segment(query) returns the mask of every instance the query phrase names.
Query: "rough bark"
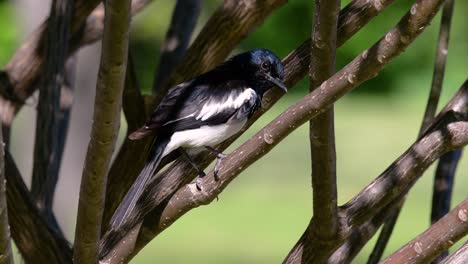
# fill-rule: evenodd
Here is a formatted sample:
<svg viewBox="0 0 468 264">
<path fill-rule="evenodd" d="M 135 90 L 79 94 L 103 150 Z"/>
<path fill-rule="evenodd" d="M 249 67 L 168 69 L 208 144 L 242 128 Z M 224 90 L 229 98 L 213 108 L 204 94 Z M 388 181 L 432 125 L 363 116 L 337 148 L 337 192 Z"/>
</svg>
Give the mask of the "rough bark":
<svg viewBox="0 0 468 264">
<path fill-rule="evenodd" d="M 74 263 L 96 263 L 98 259 L 98 246 L 100 235 L 102 218 L 105 200 L 107 177 L 110 162 L 115 146 L 120 124 L 120 116 L 127 63 L 129 38 L 130 15 L 130 0 L 110 0 L 105 2 L 105 21 L 102 45 L 101 61 L 96 89 L 96 95 L 92 129 L 81 184 L 74 248 Z"/>
<path fill-rule="evenodd" d="M 334 240 L 338 234 L 337 197 L 336 172 L 336 159 L 333 104 L 327 110 L 317 116 L 309 124 L 309 136 L 311 153 L 313 201 L 313 215 L 315 216 L 308 229 L 305 251 L 316 246 L 327 247 L 330 240 Z M 337 24 L 340 7 L 340 0 L 327 1 L 317 0 L 315 6 L 314 22 L 311 39 L 311 55 L 309 71 L 310 89 L 311 92 L 318 87 L 331 76 L 335 73 L 335 68 Z M 323 258 L 319 257 L 315 261 L 322 263 L 326 262 L 328 256 L 324 254 Z"/>
<path fill-rule="evenodd" d="M 172 74 L 175 67 L 179 64 L 187 49 L 203 3 L 203 0 L 177 0 L 175 8 L 173 12 L 172 19 L 164 41 L 161 48 L 159 66 L 156 71 L 155 76 L 155 81 L 153 85 L 153 94 L 157 93 L 162 84 L 166 83 Z"/>
<path fill-rule="evenodd" d="M 405 245 L 396 252 L 381 262 L 383 264 L 389 264 L 393 263 L 397 264 L 402 263 L 412 264 L 421 263 L 428 263 L 444 250 L 447 249 L 464 236 L 468 234 L 468 199 L 464 199 L 460 204 L 416 238 Z"/>
</svg>

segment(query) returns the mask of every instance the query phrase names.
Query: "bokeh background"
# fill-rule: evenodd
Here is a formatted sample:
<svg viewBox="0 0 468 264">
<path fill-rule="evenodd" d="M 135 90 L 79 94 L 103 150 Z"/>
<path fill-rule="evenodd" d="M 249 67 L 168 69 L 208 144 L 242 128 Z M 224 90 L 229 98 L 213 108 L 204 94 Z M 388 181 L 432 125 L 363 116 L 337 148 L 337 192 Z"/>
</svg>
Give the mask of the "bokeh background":
<svg viewBox="0 0 468 264">
<path fill-rule="evenodd" d="M 280 263 L 301 235 L 308 223 L 312 212 L 311 201 L 310 156 L 307 126 L 302 126 L 263 159 L 253 165 L 237 178 L 219 197 L 219 201 L 190 212 L 157 238 L 134 259 L 134 263 Z M 378 175 L 414 141 L 418 132 L 431 82 L 440 15 L 438 15 L 430 26 L 403 54 L 388 65 L 380 74 L 340 100 L 336 105 L 337 168 L 339 185 L 339 203 L 345 203 Z M 95 82 L 99 60 L 99 43 L 80 51 L 71 124 L 54 209 L 67 236 L 72 242 L 74 229 L 81 172 L 90 130 Z M 313 0 L 291 0 L 275 12 L 246 39 L 241 43 L 234 53 L 260 47 L 271 49 L 283 58 L 310 35 L 313 10 Z M 135 59 L 139 81 L 144 93 L 149 93 L 158 59 L 159 50 L 167 29 L 175 2 L 170 0 L 157 0 L 132 20 L 131 49 Z M 50 0 L 0 0 L 0 67 L 4 66 L 22 41 L 48 14 Z M 392 252 L 428 227 L 432 189 L 433 166 L 424 175 L 410 193 L 386 253 Z M 465 16 L 468 1 L 456 1 L 441 107 L 468 77 L 468 23 Z M 341 68 L 390 29 L 409 8 L 413 1 L 396 1 L 385 12 L 376 18 L 342 47 L 337 51 L 337 68 Z M 28 185 L 30 181 L 35 118 L 34 111 L 38 95 L 34 95 L 22 110 L 13 127 L 11 150 Z M 287 107 L 307 93 L 308 83 L 306 79 L 301 82 L 243 136 L 237 141 L 237 145 L 244 141 Z M 468 159 L 464 156 L 459 166 L 452 204 L 456 204 L 468 196 Z M 195 36 L 222 0 L 205 0 Z M 368 245 L 354 262 L 364 263 L 371 249 Z M 350 1 L 342 1 L 343 7 Z"/>
</svg>

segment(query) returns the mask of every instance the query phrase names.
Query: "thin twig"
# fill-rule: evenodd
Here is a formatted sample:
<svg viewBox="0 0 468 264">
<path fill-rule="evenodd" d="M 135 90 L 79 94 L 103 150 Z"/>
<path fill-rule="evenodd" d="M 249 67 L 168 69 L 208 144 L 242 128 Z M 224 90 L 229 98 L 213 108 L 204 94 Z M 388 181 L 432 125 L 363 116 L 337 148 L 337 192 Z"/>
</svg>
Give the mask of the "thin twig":
<svg viewBox="0 0 468 264">
<path fill-rule="evenodd" d="M 44 49 L 46 60 L 40 82 L 40 90 L 37 117 L 35 138 L 33 172 L 32 177 L 31 194 L 39 209 L 54 226 L 60 232 L 61 232 L 53 212 L 53 201 L 55 190 L 59 175 L 60 163 L 63 152 L 63 144 L 60 146 L 59 137 L 65 138 L 67 136 L 58 134 L 65 131 L 59 131 L 59 125 L 61 116 L 60 109 L 61 90 L 64 85 L 65 75 L 66 54 L 68 53 L 68 47 L 74 2 L 73 0 L 54 0 L 52 3 L 47 28 L 47 42 Z"/>
<path fill-rule="evenodd" d="M 433 259 L 441 252 L 451 246 L 461 238 L 468 234 L 468 199 L 464 199 L 460 204 L 438 221 L 416 238 L 408 243 L 393 254 L 381 262 L 383 264 L 395 264 L 404 263 L 409 264 L 424 263 L 428 263 Z"/>
<path fill-rule="evenodd" d="M 442 264 L 464 264 L 468 263 L 468 241 L 467 241 L 458 249 L 450 255 L 444 259 L 443 258 Z"/>
<path fill-rule="evenodd" d="M 312 243 L 323 247 L 327 247 L 329 241 L 336 239 L 339 229 L 337 210 L 336 159 L 333 104 L 327 110 L 317 116 L 309 124 L 309 133 L 311 153 L 313 202 L 313 214 L 315 217 L 309 228 L 307 243 L 304 248 L 304 252 L 313 247 Z M 340 7 L 340 0 L 334 0 L 330 1 L 324 0 L 315 0 L 314 21 L 311 39 L 311 55 L 309 71 L 310 89 L 311 92 L 318 87 L 331 76 L 335 73 L 335 68 L 337 23 Z M 324 264 L 328 258 L 326 254 L 317 258 L 316 261 Z"/>
<path fill-rule="evenodd" d="M 8 216 L 7 203 L 6 189 L 5 164 L 5 154 L 1 124 L 0 125 L 0 263 L 10 264 L 14 263 L 12 251 L 11 246 L 10 229 Z"/>
<path fill-rule="evenodd" d="M 155 81 L 153 85 L 153 94 L 156 94 L 160 87 L 167 82 L 169 78 L 172 74 L 174 69 L 180 62 L 187 49 L 191 37 L 197 21 L 204 0 L 177 0 L 175 8 L 173 12 L 171 23 L 167 32 L 166 37 L 161 47 L 159 67 L 157 69 L 155 75 Z"/>
<path fill-rule="evenodd" d="M 144 161 L 147 156 L 142 154 L 148 152 L 144 149 L 149 145 L 142 141 L 133 141 L 125 140 L 123 146 L 120 150 L 111 169 L 108 190 L 112 195 L 106 204 L 105 219 L 110 219 L 111 215 L 134 180 L 143 166 Z M 339 25 L 339 30 L 337 44 L 342 45 L 374 17 L 384 10 L 394 0 L 374 0 L 370 1 L 362 0 L 354 0 L 340 12 Z M 170 169 L 157 177 L 162 180 L 156 186 L 159 199 L 156 199 L 158 204 L 160 204 L 182 186 L 193 179 L 196 175 L 195 171 L 181 159 L 170 165 Z M 310 48 L 311 42 L 310 37 L 286 57 L 283 61 L 286 71 L 286 84 L 290 89 L 307 74 L 310 60 Z M 275 104 L 285 93 L 272 89 L 265 97 L 262 103 L 262 109 L 250 119 L 248 126 L 255 122 L 258 118 Z M 146 235 L 140 235 L 136 252 L 149 242 L 156 234 L 152 231 L 155 224 L 149 220 L 143 226 L 142 232 Z M 214 155 L 198 155 L 197 159 L 199 166 L 204 168 L 214 160 Z M 241 135 L 239 133 L 220 147 L 225 148 Z M 141 153 L 141 155 L 135 155 L 135 153 Z M 165 207 L 161 207 L 159 212 Z M 157 220 L 157 216 L 153 218 Z"/>
<path fill-rule="evenodd" d="M 418 137 L 424 132 L 432 121 L 435 115 L 441 92 L 445 70 L 449 39 L 449 35 L 451 24 L 451 19 L 453 12 L 454 0 L 447 0 L 444 4 L 442 12 L 442 16 L 435 62 L 432 84 L 425 112 Z M 385 223 L 380 234 L 377 242 L 368 260 L 368 264 L 376 264 L 381 258 L 388 243 L 404 203 L 404 201 L 401 206 L 393 209 Z M 453 183 L 453 178 L 454 174 L 446 176 L 452 179 L 448 181 Z M 451 193 L 452 186 L 448 186 L 447 191 Z M 445 213 L 451 208 L 447 207 Z M 447 153 L 446 155 L 451 155 Z M 450 202 L 450 194 L 449 199 Z"/>
<path fill-rule="evenodd" d="M 98 246 L 105 200 L 106 187 L 110 161 L 115 147 L 120 123 L 120 115 L 127 63 L 129 38 L 130 15 L 130 0 L 109 0 L 105 2 L 106 13 L 102 45 L 102 54 L 96 89 L 95 107 L 90 141 L 88 149 L 81 183 L 74 248 L 74 263 L 96 263 L 98 259 Z"/>
<path fill-rule="evenodd" d="M 20 253 L 26 263 L 72 264 L 72 253 L 69 242 L 50 225 L 39 211 L 30 196 L 29 190 L 24 183 L 22 178 L 10 154 L 6 151 L 5 160 L 5 168 L 7 191 L 7 199 L 8 213 L 11 229 L 11 234 Z"/>
</svg>

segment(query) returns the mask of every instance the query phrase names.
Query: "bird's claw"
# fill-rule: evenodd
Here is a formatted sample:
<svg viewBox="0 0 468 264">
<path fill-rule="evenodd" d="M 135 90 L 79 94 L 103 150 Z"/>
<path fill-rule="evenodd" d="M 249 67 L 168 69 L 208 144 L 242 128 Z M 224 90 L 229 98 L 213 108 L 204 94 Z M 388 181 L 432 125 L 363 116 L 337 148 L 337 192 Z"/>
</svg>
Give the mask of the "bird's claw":
<svg viewBox="0 0 468 264">
<path fill-rule="evenodd" d="M 202 189 L 202 180 L 206 175 L 202 170 L 196 180 L 196 187 L 198 191 L 202 191 L 203 187 Z"/>
<path fill-rule="evenodd" d="M 213 172 L 214 178 L 215 181 L 219 181 L 219 178 L 218 173 L 220 169 L 222 160 L 226 157 L 227 157 L 227 155 L 222 153 L 218 153 L 220 154 L 217 154 L 217 160 L 215 164 Z"/>
</svg>

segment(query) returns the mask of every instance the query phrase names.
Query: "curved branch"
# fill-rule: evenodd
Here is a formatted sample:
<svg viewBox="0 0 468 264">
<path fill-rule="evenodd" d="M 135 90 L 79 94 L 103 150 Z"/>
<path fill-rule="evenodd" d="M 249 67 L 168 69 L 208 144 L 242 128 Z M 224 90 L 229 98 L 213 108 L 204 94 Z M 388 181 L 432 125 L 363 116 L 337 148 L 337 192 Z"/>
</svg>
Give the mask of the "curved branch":
<svg viewBox="0 0 468 264">
<path fill-rule="evenodd" d="M 98 248 L 105 197 L 108 171 L 110 162 L 117 139 L 120 123 L 120 115 L 127 63 L 130 20 L 130 0 L 107 0 L 105 4 L 106 14 L 102 45 L 101 61 L 96 88 L 95 106 L 92 129 L 81 183 L 75 236 L 74 253 L 74 263 L 96 263 L 98 259 Z"/>
<path fill-rule="evenodd" d="M 456 207 L 416 238 L 408 243 L 396 252 L 381 262 L 382 264 L 403 263 L 411 264 L 422 263 L 428 263 L 433 259 L 441 252 L 451 246 L 461 238 L 468 234 L 468 199 L 465 199 Z"/>
</svg>

